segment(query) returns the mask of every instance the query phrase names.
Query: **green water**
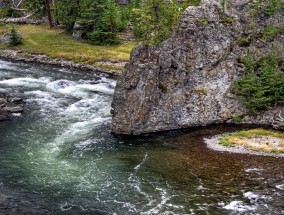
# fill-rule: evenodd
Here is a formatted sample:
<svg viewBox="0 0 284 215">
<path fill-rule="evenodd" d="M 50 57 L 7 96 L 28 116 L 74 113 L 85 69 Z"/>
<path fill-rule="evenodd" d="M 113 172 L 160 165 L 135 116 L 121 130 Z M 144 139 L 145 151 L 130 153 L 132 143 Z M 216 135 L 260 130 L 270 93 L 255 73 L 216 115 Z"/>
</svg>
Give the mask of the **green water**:
<svg viewBox="0 0 284 215">
<path fill-rule="evenodd" d="M 204 138 L 228 131 L 234 131 L 242 128 L 221 126 L 177 132 L 172 132 L 127 139 L 110 135 L 109 126 L 111 121 L 110 106 L 115 85 L 115 81 L 102 76 L 68 70 L 0 61 L 0 92 L 22 97 L 26 100 L 25 111 L 22 115 L 14 115 L 9 122 L 0 122 L 0 213 L 15 214 L 209 214 L 284 214 L 284 159 L 280 158 L 253 156 L 216 152 L 209 150 L 204 143 Z"/>
</svg>

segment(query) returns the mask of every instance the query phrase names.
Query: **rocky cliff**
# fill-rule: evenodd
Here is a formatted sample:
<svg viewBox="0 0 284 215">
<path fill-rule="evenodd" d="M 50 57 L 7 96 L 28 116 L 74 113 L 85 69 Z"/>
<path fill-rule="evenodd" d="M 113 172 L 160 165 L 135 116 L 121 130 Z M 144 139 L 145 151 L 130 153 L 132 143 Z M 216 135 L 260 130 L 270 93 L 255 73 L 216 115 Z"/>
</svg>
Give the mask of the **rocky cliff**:
<svg viewBox="0 0 284 215">
<path fill-rule="evenodd" d="M 169 39 L 156 46 L 145 46 L 141 45 L 132 51 L 130 63 L 126 65 L 125 70 L 118 80 L 112 105 L 113 109 L 113 119 L 111 128 L 114 133 L 121 134 L 138 134 L 207 125 L 217 123 L 231 122 L 238 116 L 238 123 L 247 123 L 271 125 L 279 128 L 284 125 L 281 107 L 277 107 L 256 116 L 246 115 L 247 111 L 231 91 L 232 83 L 244 75 L 244 64 L 240 59 L 247 57 L 248 52 L 253 52 L 256 57 L 262 57 L 276 46 L 283 63 L 284 37 L 282 31 L 273 37 L 264 40 L 261 33 L 266 25 L 272 25 L 283 30 L 283 8 L 272 16 L 257 12 L 261 6 L 255 7 L 250 0 L 239 0 L 223 1 L 223 6 L 216 0 L 202 0 L 199 7 L 188 7 L 181 17 L 178 25 Z"/>
</svg>

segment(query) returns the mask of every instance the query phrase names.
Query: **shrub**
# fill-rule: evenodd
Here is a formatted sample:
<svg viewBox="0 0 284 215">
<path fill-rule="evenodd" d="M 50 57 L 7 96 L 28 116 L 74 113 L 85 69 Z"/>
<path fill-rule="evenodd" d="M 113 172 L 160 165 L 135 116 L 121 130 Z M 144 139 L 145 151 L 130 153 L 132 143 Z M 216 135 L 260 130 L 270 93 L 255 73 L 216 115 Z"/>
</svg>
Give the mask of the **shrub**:
<svg viewBox="0 0 284 215">
<path fill-rule="evenodd" d="M 12 29 L 10 33 L 10 37 L 9 44 L 11 46 L 17 46 L 22 44 L 23 42 L 22 43 L 22 38 L 19 32 L 15 30 L 17 29 L 13 28 Z"/>
<path fill-rule="evenodd" d="M 272 25 L 265 25 L 262 33 L 263 40 L 266 41 L 268 39 L 272 39 L 276 37 L 279 32 L 279 29 L 276 27 Z"/>
<path fill-rule="evenodd" d="M 270 0 L 269 3 L 266 8 L 265 13 L 267 15 L 273 15 L 281 8 L 283 8 L 284 2 L 283 4 L 283 0 Z"/>
</svg>

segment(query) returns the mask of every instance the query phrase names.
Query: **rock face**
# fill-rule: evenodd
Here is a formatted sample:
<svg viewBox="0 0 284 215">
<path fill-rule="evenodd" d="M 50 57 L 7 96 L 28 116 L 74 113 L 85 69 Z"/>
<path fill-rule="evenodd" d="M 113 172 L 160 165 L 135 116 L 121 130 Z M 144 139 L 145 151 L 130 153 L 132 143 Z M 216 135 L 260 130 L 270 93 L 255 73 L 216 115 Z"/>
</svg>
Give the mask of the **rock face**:
<svg viewBox="0 0 284 215">
<path fill-rule="evenodd" d="M 111 128 L 114 133 L 121 134 L 132 134 L 136 135 L 145 133 L 207 125 L 217 123 L 232 122 L 232 118 L 246 114 L 246 110 L 243 106 L 231 92 L 232 83 L 244 74 L 244 66 L 239 59 L 246 56 L 249 49 L 254 50 L 257 57 L 268 53 L 276 43 L 280 50 L 284 50 L 284 34 L 279 34 L 269 42 L 263 42 L 259 37 L 246 44 L 240 43 L 241 38 L 249 38 L 255 30 L 261 31 L 266 24 L 283 27 L 284 19 L 281 13 L 271 16 L 260 14 L 254 17 L 254 30 L 250 25 L 251 20 L 249 0 L 231 0 L 224 9 L 217 0 L 203 0 L 199 7 L 188 7 L 181 17 L 178 25 L 169 39 L 156 46 L 146 46 L 141 45 L 132 51 L 130 63 L 126 65 L 125 70 L 118 80 L 112 105 L 113 120 Z M 244 117 L 240 123 L 274 125 L 280 128 L 284 123 L 281 117 L 281 106 L 255 117 L 249 116 Z M 280 51 L 280 58 L 283 58 L 283 52 Z"/>
</svg>

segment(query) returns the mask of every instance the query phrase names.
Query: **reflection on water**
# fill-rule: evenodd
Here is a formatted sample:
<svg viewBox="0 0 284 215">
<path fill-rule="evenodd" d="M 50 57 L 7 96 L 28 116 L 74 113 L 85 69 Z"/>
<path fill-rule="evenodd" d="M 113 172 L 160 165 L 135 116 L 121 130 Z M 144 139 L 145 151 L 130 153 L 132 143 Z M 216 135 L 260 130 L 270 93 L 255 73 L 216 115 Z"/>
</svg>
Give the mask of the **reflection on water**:
<svg viewBox="0 0 284 215">
<path fill-rule="evenodd" d="M 284 159 L 280 158 L 253 156 L 216 152 L 207 149 L 202 139 L 226 131 L 234 131 L 241 128 L 220 126 L 179 132 L 171 132 L 136 138 L 113 137 L 108 130 L 111 118 L 110 108 L 115 82 L 105 77 L 63 69 L 60 73 L 57 68 L 47 68 L 0 61 L 0 92 L 7 93 L 25 98 L 27 111 L 22 115 L 13 117 L 10 122 L 0 122 L 0 193 L 11 196 L 12 200 L 0 200 L 0 207 L 2 201 L 11 202 L 17 205 L 18 213 L 37 214 L 178 214 L 279 214 L 284 213 Z"/>
</svg>

